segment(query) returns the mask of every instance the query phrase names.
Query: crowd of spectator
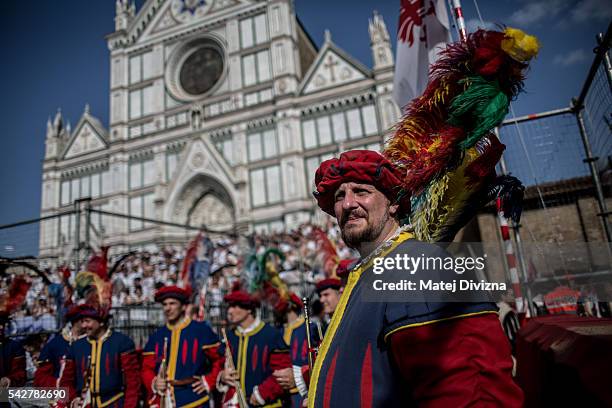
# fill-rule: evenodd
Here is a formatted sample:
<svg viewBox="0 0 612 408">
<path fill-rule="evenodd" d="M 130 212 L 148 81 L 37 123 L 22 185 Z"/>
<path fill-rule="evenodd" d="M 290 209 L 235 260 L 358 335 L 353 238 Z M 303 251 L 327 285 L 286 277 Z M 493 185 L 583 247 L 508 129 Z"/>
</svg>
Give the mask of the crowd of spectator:
<svg viewBox="0 0 612 408">
<path fill-rule="evenodd" d="M 319 257 L 318 244 L 312 233 L 314 225 L 304 224 L 295 230 L 242 236 L 202 236 L 196 254 L 197 264 L 192 270 L 194 282 L 206 283 L 206 300 L 211 318 L 220 317 L 223 297 L 237 279 L 243 277 L 254 255 L 259 256 L 269 249 L 276 249 L 284 255 L 284 260 L 278 266 L 280 277 L 294 290 L 299 292 L 324 276 Z M 184 284 L 181 271 L 187 250 L 185 246 L 165 246 L 156 251 L 135 251 L 128 254 L 112 254 L 109 258 L 109 269 L 115 267 L 111 277 L 113 307 L 142 306 L 154 304 L 154 292 L 163 285 Z M 59 318 L 57 311 L 62 309 L 62 303 L 68 295 L 63 284 L 61 267 L 44 271 L 51 281 L 50 285 L 44 283 L 41 278 L 34 278 L 23 305 L 14 315 L 9 334 L 24 334 L 57 330 Z M 340 259 L 355 257 L 354 253 L 342 243 L 338 227 L 330 222 L 323 230 L 335 246 Z M 76 271 L 72 269 L 70 281 L 74 280 Z M 0 285 L 7 285 L 6 281 L 0 280 Z"/>
</svg>

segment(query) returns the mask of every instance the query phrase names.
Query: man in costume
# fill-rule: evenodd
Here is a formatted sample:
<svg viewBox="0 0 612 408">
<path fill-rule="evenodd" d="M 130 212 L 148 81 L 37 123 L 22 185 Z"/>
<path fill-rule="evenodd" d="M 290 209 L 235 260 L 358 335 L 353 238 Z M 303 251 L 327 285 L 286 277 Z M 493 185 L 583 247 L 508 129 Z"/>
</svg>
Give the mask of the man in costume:
<svg viewBox="0 0 612 408">
<path fill-rule="evenodd" d="M 223 349 L 218 337 L 207 322 L 194 321 L 186 314 L 191 295 L 190 291 L 176 286 L 169 286 L 158 289 L 154 299 L 162 305 L 167 324 L 150 335 L 143 352 L 143 361 L 142 380 L 147 390 L 150 406 L 160 406 L 161 398 L 167 398 L 169 406 L 182 407 L 209 407 L 211 395 L 216 386 L 216 381 L 224 362 Z"/>
<path fill-rule="evenodd" d="M 10 322 L 9 314 L 5 312 L 0 312 L 0 388 L 15 387 L 20 387 L 24 386 L 27 378 L 26 371 L 26 364 L 25 351 L 20 343 L 7 337 L 6 331 Z"/>
<path fill-rule="evenodd" d="M 295 293 L 291 292 L 287 300 L 280 302 L 276 305 L 277 312 L 285 313 L 286 321 L 283 332 L 283 339 L 289 346 L 290 355 L 293 367 L 274 371 L 273 375 L 282 387 L 290 392 L 291 396 L 292 407 L 297 408 L 301 408 L 304 398 L 307 393 L 307 385 L 302 374 L 302 369 L 308 366 L 309 361 L 308 352 L 309 352 L 305 318 L 301 316 L 304 306 L 303 302 Z M 322 329 L 317 323 L 311 323 L 310 328 L 311 346 L 316 347 L 320 342 L 322 335 Z"/>
<path fill-rule="evenodd" d="M 108 324 L 109 317 L 105 310 L 95 306 L 85 307 L 81 308 L 82 325 L 87 335 L 77 340 L 71 345 L 67 356 L 63 374 L 60 378 L 60 387 L 67 387 L 71 407 L 89 406 L 94 407 L 133 408 L 137 406 L 140 386 L 140 371 L 134 343 L 130 338 L 110 328 Z"/>
<path fill-rule="evenodd" d="M 53 336 L 44 346 L 40 353 L 33 383 L 35 387 L 59 387 L 59 378 L 63 370 L 65 360 L 71 344 L 78 339 L 85 333 L 81 323 L 81 310 L 88 307 L 84 305 L 74 305 L 67 312 L 65 318 L 68 323 L 61 332 Z"/>
<path fill-rule="evenodd" d="M 261 321 L 256 315 L 256 311 L 259 306 L 259 301 L 245 291 L 235 290 L 223 298 L 228 305 L 227 318 L 230 325 L 235 326 L 235 329 L 227 332 L 228 341 L 235 369 L 231 369 L 227 364 L 220 378 L 220 390 L 227 392 L 226 401 L 232 394 L 228 386 L 240 387 L 249 405 L 253 407 L 281 407 L 287 401 L 287 395 L 272 374 L 276 370 L 291 368 L 291 361 L 288 348 L 283 339 L 280 331 Z"/>
<path fill-rule="evenodd" d="M 322 163 L 315 175 L 316 190 L 314 194 L 320 208 L 337 219 L 345 243 L 360 252 L 360 261 L 350 271 L 346 285 L 322 344 L 311 375 L 308 398 L 308 407 L 343 406 L 395 407 L 417 406 L 438 407 L 471 405 L 517 407 L 522 405 L 522 393 L 511 377 L 512 363 L 509 344 L 498 322 L 496 304 L 488 302 L 469 303 L 433 301 L 414 302 L 364 301 L 361 296 L 368 290 L 367 281 L 373 274 L 373 259 L 403 256 L 447 257 L 448 253 L 437 246 L 422 241 L 452 241 L 454 235 L 473 215 L 478 207 L 493 199 L 492 194 L 511 196 L 513 180 L 496 178 L 494 168 L 504 148 L 490 131 L 503 120 L 510 101 L 520 89 L 526 63 L 537 51 L 537 40 L 509 27 L 504 33 L 479 30 L 463 42 L 449 45 L 431 69 L 429 85 L 422 96 L 411 103 L 394 136 L 387 143 L 384 154 L 362 150 L 349 151 Z M 435 277 L 445 271 L 427 270 Z"/>
<path fill-rule="evenodd" d="M 327 278 L 317 283 L 316 287 L 316 291 L 322 304 L 326 315 L 328 319 L 331 319 L 340 299 L 340 290 L 342 286 L 340 279 L 334 278 Z"/>
</svg>

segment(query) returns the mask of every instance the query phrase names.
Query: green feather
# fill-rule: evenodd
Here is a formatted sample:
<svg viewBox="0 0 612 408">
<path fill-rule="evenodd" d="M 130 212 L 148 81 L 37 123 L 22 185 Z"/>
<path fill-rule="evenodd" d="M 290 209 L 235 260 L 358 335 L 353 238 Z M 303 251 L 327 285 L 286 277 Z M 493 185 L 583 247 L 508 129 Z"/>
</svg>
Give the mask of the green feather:
<svg viewBox="0 0 612 408">
<path fill-rule="evenodd" d="M 460 148 L 464 150 L 474 146 L 481 138 L 487 134 L 496 126 L 502 122 L 508 111 L 509 102 L 509 97 L 501 90 L 497 81 L 488 81 L 479 76 L 474 76 L 460 81 L 462 83 L 467 83 L 467 89 L 452 100 L 449 109 L 449 116 L 448 123 L 455 126 L 460 126 L 466 130 L 466 138 L 460 144 Z"/>
</svg>

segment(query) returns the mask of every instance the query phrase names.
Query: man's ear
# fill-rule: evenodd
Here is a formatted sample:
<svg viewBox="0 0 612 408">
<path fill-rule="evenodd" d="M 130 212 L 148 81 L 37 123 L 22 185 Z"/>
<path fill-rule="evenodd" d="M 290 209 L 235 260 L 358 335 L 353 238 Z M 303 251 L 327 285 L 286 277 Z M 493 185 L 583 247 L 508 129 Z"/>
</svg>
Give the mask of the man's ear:
<svg viewBox="0 0 612 408">
<path fill-rule="evenodd" d="M 399 204 L 391 204 L 389 208 L 389 213 L 390 215 L 395 217 L 397 215 L 399 208 Z"/>
</svg>

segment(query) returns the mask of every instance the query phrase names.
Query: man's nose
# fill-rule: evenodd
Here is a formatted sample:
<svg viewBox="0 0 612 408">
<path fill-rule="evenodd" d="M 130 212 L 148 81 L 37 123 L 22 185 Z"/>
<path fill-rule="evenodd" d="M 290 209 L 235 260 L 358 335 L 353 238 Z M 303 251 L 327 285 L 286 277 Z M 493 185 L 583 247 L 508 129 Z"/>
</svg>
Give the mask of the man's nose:
<svg viewBox="0 0 612 408">
<path fill-rule="evenodd" d="M 355 196 L 351 190 L 347 191 L 346 192 L 342 201 L 342 208 L 345 210 L 351 209 L 357 207 L 357 203 L 355 199 Z"/>
</svg>

